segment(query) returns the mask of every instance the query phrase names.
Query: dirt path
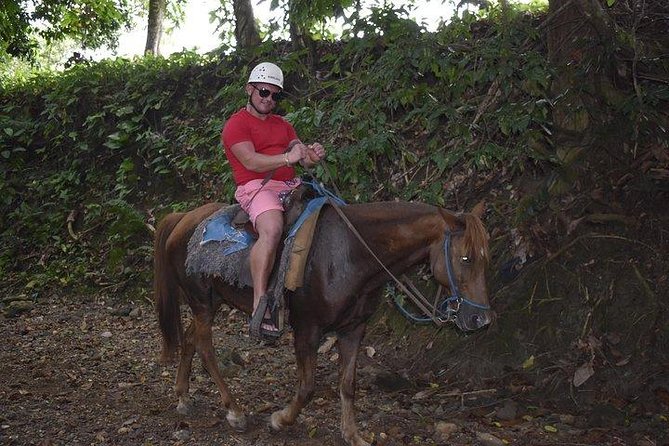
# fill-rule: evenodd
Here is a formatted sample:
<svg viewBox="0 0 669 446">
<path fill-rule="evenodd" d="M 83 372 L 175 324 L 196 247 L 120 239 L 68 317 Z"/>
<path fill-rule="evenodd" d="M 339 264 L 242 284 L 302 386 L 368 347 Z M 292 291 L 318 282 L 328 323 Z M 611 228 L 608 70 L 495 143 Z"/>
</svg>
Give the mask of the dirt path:
<svg viewBox="0 0 669 446">
<path fill-rule="evenodd" d="M 173 386 L 176 367 L 157 365 L 159 337 L 152 309 L 145 301 L 135 304 L 98 301 L 75 305 L 72 298 L 51 297 L 40 300 L 32 310 L 0 321 L 0 445 L 273 445 L 324 446 L 344 444 L 339 435 L 339 400 L 337 387 L 336 348 L 325 345 L 319 357 L 316 395 L 294 426 L 278 434 L 267 427 L 268 416 L 291 398 L 296 378 L 290 335 L 285 336 L 278 347 L 263 346 L 245 336 L 245 317 L 235 312 L 218 317 L 214 335 L 220 361 L 231 388 L 249 416 L 249 430 L 241 435 L 228 427 L 216 389 L 196 358 L 190 391 L 194 401 L 193 413 L 185 417 L 176 413 Z M 631 430 L 628 420 L 612 418 L 613 422 L 593 429 L 585 415 L 560 413 L 532 402 L 520 389 L 511 395 L 508 389 L 455 389 L 435 379 L 429 384 L 417 377 L 404 376 L 383 361 L 390 356 L 366 339 L 360 356 L 357 405 L 359 426 L 364 437 L 377 445 L 492 445 L 515 444 L 552 445 L 621 445 L 650 446 L 668 443 L 661 431 L 668 424 L 654 414 Z"/>
</svg>

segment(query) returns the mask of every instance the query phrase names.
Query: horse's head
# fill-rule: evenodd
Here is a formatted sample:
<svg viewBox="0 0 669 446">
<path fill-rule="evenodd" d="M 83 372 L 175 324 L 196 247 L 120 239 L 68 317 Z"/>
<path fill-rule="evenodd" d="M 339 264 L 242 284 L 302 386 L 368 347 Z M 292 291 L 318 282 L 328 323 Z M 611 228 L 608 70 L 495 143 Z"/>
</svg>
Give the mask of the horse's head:
<svg viewBox="0 0 669 446">
<path fill-rule="evenodd" d="M 439 240 L 430 247 L 430 262 L 433 275 L 438 282 L 451 292 L 447 300 L 447 313 L 453 318 L 460 329 L 466 331 L 476 330 L 490 323 L 491 317 L 485 273 L 488 260 L 488 234 L 480 219 L 484 209 L 483 203 L 479 203 L 470 213 L 455 214 L 439 208 L 439 212 L 447 224 L 444 233 Z"/>
</svg>

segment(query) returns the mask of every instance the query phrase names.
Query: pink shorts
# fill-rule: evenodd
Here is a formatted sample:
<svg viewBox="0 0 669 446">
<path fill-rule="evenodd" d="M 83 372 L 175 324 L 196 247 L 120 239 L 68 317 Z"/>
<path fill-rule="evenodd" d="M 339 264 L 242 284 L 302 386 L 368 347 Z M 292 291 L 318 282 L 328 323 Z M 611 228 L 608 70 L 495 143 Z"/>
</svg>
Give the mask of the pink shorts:
<svg viewBox="0 0 669 446">
<path fill-rule="evenodd" d="M 294 189 L 301 184 L 301 180 L 297 177 L 292 180 L 284 181 L 270 180 L 262 186 L 263 179 L 252 180 L 236 188 L 235 198 L 249 215 L 250 219 L 254 226 L 257 217 L 264 212 L 275 209 L 283 212 L 283 207 L 279 197 L 280 192 Z"/>
</svg>

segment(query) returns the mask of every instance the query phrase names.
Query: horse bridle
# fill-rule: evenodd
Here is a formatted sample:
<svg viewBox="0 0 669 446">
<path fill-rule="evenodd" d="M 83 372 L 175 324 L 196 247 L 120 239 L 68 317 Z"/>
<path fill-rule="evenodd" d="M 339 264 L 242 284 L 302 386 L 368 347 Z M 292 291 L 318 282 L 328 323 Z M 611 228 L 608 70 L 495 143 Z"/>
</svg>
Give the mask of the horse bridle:
<svg viewBox="0 0 669 446">
<path fill-rule="evenodd" d="M 469 299 L 461 293 L 457 283 L 452 263 L 451 252 L 451 244 L 452 236 L 461 234 L 465 231 L 453 231 L 447 230 L 445 234 L 444 247 L 445 260 L 451 293 L 451 296 L 444 300 L 440 306 L 445 308 L 446 316 L 446 320 L 453 320 L 459 310 L 461 305 L 463 304 L 484 310 L 490 310 L 490 305 L 480 304 Z M 455 303 L 455 309 L 452 309 L 450 303 Z"/>
<path fill-rule="evenodd" d="M 447 322 L 454 321 L 457 314 L 463 304 L 485 310 L 491 309 L 489 305 L 480 304 L 475 302 L 463 295 L 458 287 L 451 258 L 451 250 L 452 236 L 462 234 L 462 230 L 457 231 L 445 230 L 444 253 L 451 296 L 442 301 L 439 305 L 432 304 L 413 285 L 411 290 L 391 272 L 369 246 L 337 204 L 329 199 L 331 205 L 357 238 L 386 272 L 395 282 L 400 290 L 408 296 L 412 301 L 426 316 L 422 318 L 417 317 L 407 311 L 398 304 L 397 306 L 404 316 L 417 323 L 433 322 L 439 326 Z M 432 311 L 428 308 L 432 305 Z"/>
</svg>

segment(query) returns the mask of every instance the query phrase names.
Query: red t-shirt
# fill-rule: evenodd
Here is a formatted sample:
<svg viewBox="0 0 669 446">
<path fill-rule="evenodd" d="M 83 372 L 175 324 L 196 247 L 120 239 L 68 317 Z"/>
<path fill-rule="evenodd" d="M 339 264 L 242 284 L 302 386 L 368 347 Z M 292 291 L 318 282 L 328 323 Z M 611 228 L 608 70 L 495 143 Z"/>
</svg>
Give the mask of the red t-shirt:
<svg viewBox="0 0 669 446">
<path fill-rule="evenodd" d="M 242 185 L 253 179 L 264 179 L 268 172 L 256 172 L 246 169 L 229 148 L 235 144 L 249 140 L 253 145 L 256 152 L 266 155 L 275 155 L 284 153 L 289 143 L 298 137 L 292 125 L 281 116 L 271 114 L 264 120 L 258 118 L 250 113 L 244 108 L 232 115 L 225 124 L 221 136 L 222 144 L 231 167 L 234 179 L 237 185 Z M 296 176 L 293 167 L 283 166 L 274 171 L 272 179 L 282 181 L 291 180 Z"/>
</svg>

